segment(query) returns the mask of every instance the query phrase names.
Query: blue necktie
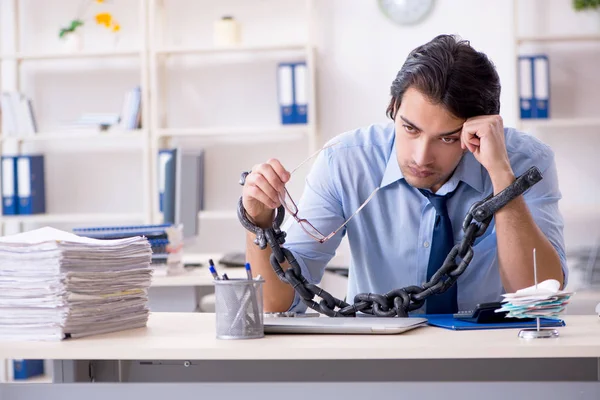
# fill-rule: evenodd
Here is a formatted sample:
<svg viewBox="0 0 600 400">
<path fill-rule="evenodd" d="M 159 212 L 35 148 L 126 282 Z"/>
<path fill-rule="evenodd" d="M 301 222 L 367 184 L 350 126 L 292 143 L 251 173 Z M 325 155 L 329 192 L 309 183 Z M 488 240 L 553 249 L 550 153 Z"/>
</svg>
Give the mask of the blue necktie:
<svg viewBox="0 0 600 400">
<path fill-rule="evenodd" d="M 447 201 L 456 191 L 451 192 L 443 196 L 436 195 L 430 192 L 420 190 L 423 195 L 427 197 L 436 211 L 436 215 L 434 227 L 427 273 L 427 281 L 429 281 L 434 274 L 442 265 L 454 245 L 454 241 L 452 228 L 446 205 Z M 427 314 L 449 314 L 457 312 L 457 286 L 456 283 L 442 294 L 432 295 L 427 298 L 425 306 Z"/>
</svg>

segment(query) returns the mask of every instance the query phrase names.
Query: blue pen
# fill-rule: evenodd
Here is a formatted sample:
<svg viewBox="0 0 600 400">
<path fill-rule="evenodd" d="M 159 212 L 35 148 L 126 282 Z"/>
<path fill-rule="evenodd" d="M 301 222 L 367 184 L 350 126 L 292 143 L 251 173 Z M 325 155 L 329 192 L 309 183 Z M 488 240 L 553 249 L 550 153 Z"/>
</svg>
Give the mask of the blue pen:
<svg viewBox="0 0 600 400">
<path fill-rule="evenodd" d="M 216 280 L 220 280 L 219 276 L 216 271 L 213 260 L 211 259 L 209 259 L 209 270 L 214 278 Z"/>
<path fill-rule="evenodd" d="M 252 274 L 251 269 L 250 263 L 245 263 L 245 267 L 247 275 L 247 278 L 250 280 L 254 279 L 253 278 Z"/>
<path fill-rule="evenodd" d="M 245 263 L 245 267 L 248 280 L 253 283 L 252 284 L 250 288 L 250 297 L 252 302 L 252 306 L 254 315 L 254 322 L 259 321 L 260 316 L 259 313 L 258 302 L 256 296 L 256 288 L 254 284 L 253 279 L 250 263 L 246 262 L 248 263 Z"/>
</svg>

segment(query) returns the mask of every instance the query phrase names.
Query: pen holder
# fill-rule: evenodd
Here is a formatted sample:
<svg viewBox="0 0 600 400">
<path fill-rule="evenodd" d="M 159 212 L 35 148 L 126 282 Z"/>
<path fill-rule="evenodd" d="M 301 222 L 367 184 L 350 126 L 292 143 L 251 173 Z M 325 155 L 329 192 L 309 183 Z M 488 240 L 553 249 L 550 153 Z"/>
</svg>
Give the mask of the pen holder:
<svg viewBox="0 0 600 400">
<path fill-rule="evenodd" d="M 232 279 L 226 280 L 215 280 L 216 337 L 219 339 L 247 339 L 260 338 L 264 337 L 263 306 L 263 286 L 264 280 Z"/>
</svg>

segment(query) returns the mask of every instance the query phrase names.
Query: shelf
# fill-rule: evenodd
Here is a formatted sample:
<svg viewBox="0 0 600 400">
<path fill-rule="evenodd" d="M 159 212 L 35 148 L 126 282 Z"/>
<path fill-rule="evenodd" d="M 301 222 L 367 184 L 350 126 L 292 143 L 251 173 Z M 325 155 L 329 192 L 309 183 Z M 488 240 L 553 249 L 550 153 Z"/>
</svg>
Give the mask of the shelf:
<svg viewBox="0 0 600 400">
<path fill-rule="evenodd" d="M 525 129 L 546 128 L 575 127 L 600 127 L 600 118 L 551 118 L 549 119 L 521 119 L 520 122 L 521 126 Z"/>
<path fill-rule="evenodd" d="M 42 132 L 27 136 L 0 136 L 0 141 L 4 141 L 15 140 L 21 142 L 38 142 L 58 140 L 105 140 L 114 139 L 118 140 L 135 138 L 133 139 L 142 139 L 146 131 L 144 130 L 124 130 L 100 132 L 94 132 L 83 130 L 64 130 L 66 131 Z"/>
<path fill-rule="evenodd" d="M 131 57 L 139 56 L 142 52 L 133 50 L 120 50 L 118 51 L 81 52 L 65 53 L 55 52 L 57 53 L 41 53 L 37 54 L 33 53 L 28 54 L 26 53 L 8 54 L 0 55 L 0 60 L 8 60 L 6 61 L 14 60 L 19 61 L 42 60 L 78 59 L 101 58 L 108 58 Z"/>
<path fill-rule="evenodd" d="M 35 376 L 27 379 L 17 380 L 13 380 L 9 382 L 11 383 L 15 383 L 19 384 L 21 383 L 25 384 L 36 383 L 52 383 L 53 381 L 51 376 L 45 374 L 41 374 L 43 375 Z"/>
<path fill-rule="evenodd" d="M 307 46 L 303 44 L 288 44 L 286 45 L 254 46 L 246 46 L 242 45 L 240 46 L 203 48 L 185 47 L 176 48 L 178 47 L 160 49 L 155 51 L 155 54 L 160 55 L 175 55 L 198 54 L 223 54 L 262 53 L 277 52 L 300 51 L 307 51 Z"/>
<path fill-rule="evenodd" d="M 237 220 L 237 212 L 234 210 L 215 210 L 213 211 L 200 211 L 198 215 L 198 219 L 209 220 L 226 220 L 230 219 L 233 220 Z"/>
<path fill-rule="evenodd" d="M 590 34 L 586 35 L 537 35 L 517 37 L 517 43 L 522 44 L 522 43 L 535 42 L 541 43 L 544 42 L 581 42 L 600 41 L 600 34 Z"/>
<path fill-rule="evenodd" d="M 25 223 L 70 223 L 74 222 L 79 223 L 100 222 L 98 223 L 111 222 L 109 223 L 124 221 L 142 221 L 145 219 L 143 214 L 135 213 L 100 213 L 76 214 L 46 213 L 48 214 L 24 215 L 14 215 L 0 216 L 0 223 L 18 222 Z"/>
<path fill-rule="evenodd" d="M 252 141 L 270 141 L 293 140 L 306 136 L 308 133 L 309 126 L 305 124 L 300 125 L 257 128 L 235 127 L 188 128 L 180 129 L 168 129 L 158 130 L 158 137 L 193 137 L 217 139 L 217 140 L 238 139 L 242 138 Z"/>
</svg>

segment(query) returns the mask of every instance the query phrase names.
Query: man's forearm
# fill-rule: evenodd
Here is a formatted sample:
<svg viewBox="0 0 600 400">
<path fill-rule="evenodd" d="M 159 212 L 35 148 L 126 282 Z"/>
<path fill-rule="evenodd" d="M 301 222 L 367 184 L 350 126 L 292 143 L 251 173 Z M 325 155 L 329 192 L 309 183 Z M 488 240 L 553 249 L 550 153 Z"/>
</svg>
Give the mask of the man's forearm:
<svg viewBox="0 0 600 400">
<path fill-rule="evenodd" d="M 272 252 L 268 245 L 266 249 L 262 250 L 254 243 L 255 235 L 247 231 L 246 248 L 246 257 L 252 268 L 253 274 L 255 276 L 260 274 L 265 281 L 263 289 L 263 303 L 265 312 L 279 312 L 286 311 L 292 304 L 294 297 L 294 291 L 291 286 L 282 282 L 274 271 L 270 263 L 270 256 Z M 290 267 L 288 263 L 283 263 L 281 267 L 285 270 Z"/>
<path fill-rule="evenodd" d="M 522 195 L 514 199 L 498 211 L 495 216 L 500 274 L 504 288 L 508 292 L 513 292 L 517 290 L 534 284 L 533 259 L 533 249 L 536 249 L 537 278 L 539 282 L 548 279 L 557 279 L 563 285 L 563 275 L 559 255 L 554 247 L 539 228 L 533 218 Z M 515 175 L 506 174 L 493 180 L 495 194 L 512 183 Z"/>
</svg>

